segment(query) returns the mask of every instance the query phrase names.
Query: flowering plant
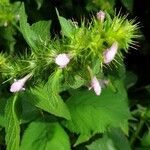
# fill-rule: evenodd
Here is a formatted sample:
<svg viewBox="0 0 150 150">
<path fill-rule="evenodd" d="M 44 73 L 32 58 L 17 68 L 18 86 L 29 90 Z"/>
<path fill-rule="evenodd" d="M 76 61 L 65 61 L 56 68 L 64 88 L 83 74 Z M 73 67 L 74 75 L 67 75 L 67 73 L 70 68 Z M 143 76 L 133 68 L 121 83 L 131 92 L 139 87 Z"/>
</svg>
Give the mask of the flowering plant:
<svg viewBox="0 0 150 150">
<path fill-rule="evenodd" d="M 25 7 L 23 3 L 17 3 L 17 9 L 15 13 L 11 13 L 10 19 L 6 18 L 0 20 L 2 28 L 8 29 L 10 28 L 14 30 L 23 37 L 26 43 L 25 48 L 18 53 L 15 49 L 14 44 L 10 45 L 10 52 L 0 52 L 0 69 L 3 86 L 8 86 L 3 89 L 2 100 L 5 106 L 3 110 L 3 115 L 0 116 L 0 127 L 5 129 L 5 144 L 8 150 L 24 150 L 37 149 L 42 150 L 46 149 L 59 150 L 63 149 L 68 150 L 72 147 L 77 147 L 83 144 L 90 150 L 94 147 L 98 148 L 98 144 L 102 145 L 105 144 L 105 139 L 108 143 L 104 149 L 111 147 L 116 150 L 117 145 L 112 144 L 120 140 L 119 136 L 123 137 L 126 142 L 126 148 L 130 149 L 126 136 L 128 136 L 129 130 L 128 120 L 132 119 L 128 104 L 127 88 L 126 79 L 127 74 L 123 60 L 125 53 L 128 53 L 129 47 L 136 47 L 136 38 L 139 37 L 138 24 L 134 20 L 128 20 L 126 16 L 117 15 L 111 16 L 105 11 L 100 11 L 95 15 L 92 16 L 90 21 L 82 20 L 80 24 L 72 20 L 68 20 L 60 15 L 56 8 L 56 13 L 60 24 L 61 30 L 60 35 L 50 36 L 51 21 L 42 20 L 34 23 L 32 25 L 28 23 Z M 7 3 L 8 7 L 13 8 L 14 4 Z M 94 144 L 85 143 L 93 139 Z M 14 21 L 14 17 L 18 18 Z M 10 96 L 5 96 L 6 94 Z"/>
</svg>

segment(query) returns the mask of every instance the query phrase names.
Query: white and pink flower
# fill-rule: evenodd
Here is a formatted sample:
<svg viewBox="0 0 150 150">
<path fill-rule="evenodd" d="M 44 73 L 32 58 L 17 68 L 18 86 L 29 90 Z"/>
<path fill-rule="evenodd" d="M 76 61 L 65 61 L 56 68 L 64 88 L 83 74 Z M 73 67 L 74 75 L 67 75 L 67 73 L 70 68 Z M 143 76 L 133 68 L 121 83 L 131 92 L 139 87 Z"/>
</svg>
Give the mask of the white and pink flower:
<svg viewBox="0 0 150 150">
<path fill-rule="evenodd" d="M 90 85 L 89 90 L 93 89 L 95 91 L 96 95 L 100 95 L 101 93 L 101 87 L 100 83 L 96 77 L 97 76 L 94 76 L 91 81 L 91 87 Z"/>
<path fill-rule="evenodd" d="M 10 92 L 17 92 L 25 90 L 24 86 L 26 82 L 32 75 L 33 74 L 29 74 L 27 75 L 23 78 L 18 80 L 15 80 L 13 84 L 12 84 L 10 88 Z"/>
<path fill-rule="evenodd" d="M 70 61 L 70 58 L 68 54 L 63 53 L 58 55 L 57 55 L 55 59 L 55 63 L 61 68 L 65 68 Z"/>
<path fill-rule="evenodd" d="M 105 12 L 101 11 L 100 10 L 97 14 L 97 19 L 101 21 L 102 23 L 104 21 L 105 17 Z"/>
<path fill-rule="evenodd" d="M 111 47 L 105 50 L 103 54 L 104 62 L 106 64 L 110 63 L 115 57 L 116 54 L 118 49 L 118 43 L 116 42 L 114 42 Z"/>
</svg>

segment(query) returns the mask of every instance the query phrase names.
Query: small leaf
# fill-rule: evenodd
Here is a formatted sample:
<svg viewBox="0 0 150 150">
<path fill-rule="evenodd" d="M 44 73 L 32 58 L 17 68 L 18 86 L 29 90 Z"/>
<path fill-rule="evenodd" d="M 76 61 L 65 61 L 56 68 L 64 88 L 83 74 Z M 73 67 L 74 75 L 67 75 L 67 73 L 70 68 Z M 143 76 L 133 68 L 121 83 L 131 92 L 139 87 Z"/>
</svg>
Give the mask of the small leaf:
<svg viewBox="0 0 150 150">
<path fill-rule="evenodd" d="M 82 78 L 80 77 L 82 76 L 76 75 L 72 78 L 73 77 L 71 77 L 68 82 L 67 84 L 69 84 L 69 88 L 70 87 L 74 89 L 76 89 L 80 87 L 84 84 L 85 84 L 85 80 Z"/>
<path fill-rule="evenodd" d="M 111 130 L 107 132 L 108 137 L 111 138 L 114 144 L 117 149 L 118 150 L 131 150 L 130 144 L 127 138 L 122 131 L 118 128 L 112 128 Z"/>
<path fill-rule="evenodd" d="M 22 5 L 20 9 L 20 31 L 22 32 L 23 36 L 28 44 L 32 49 L 37 50 L 38 48 L 39 41 L 41 44 L 41 40 L 44 41 L 48 40 L 50 35 L 50 26 L 51 22 L 49 21 L 40 21 L 36 23 L 34 23 L 31 27 L 27 22 L 27 16 L 25 12 L 25 8 L 23 4 Z"/>
<path fill-rule="evenodd" d="M 56 12 L 61 26 L 62 34 L 67 37 L 72 37 L 72 35 L 74 31 L 75 28 L 73 27 L 73 23 L 70 21 L 59 15 L 59 13 L 57 9 L 56 8 Z"/>
<path fill-rule="evenodd" d="M 34 94 L 34 102 L 36 106 L 48 112 L 57 116 L 67 118 L 65 119 L 70 119 L 70 113 L 68 109 L 66 104 L 64 103 L 62 98 L 61 98 L 59 94 L 60 82 L 61 74 L 61 70 L 57 70 L 54 74 L 51 75 L 48 81 L 45 85 L 43 88 L 43 86 L 35 88 L 37 89 L 31 89 L 32 94 Z"/>
<path fill-rule="evenodd" d="M 70 150 L 69 136 L 68 138 L 68 136 L 62 127 L 57 123 L 32 122 L 33 123 L 30 123 L 27 129 L 26 129 L 22 139 L 21 144 L 20 150 Z"/>
<path fill-rule="evenodd" d="M 19 111 L 18 115 L 19 114 L 18 116 L 20 120 L 21 125 L 22 123 L 26 123 L 31 121 L 35 119 L 41 115 L 39 109 L 35 106 L 32 104 L 32 100 L 30 99 L 32 99 L 31 95 L 28 95 L 30 94 L 26 91 L 27 92 L 23 92 L 19 94 L 19 103 L 20 107 Z"/>
<path fill-rule="evenodd" d="M 79 135 L 79 136 L 74 145 L 72 146 L 76 146 L 82 143 L 87 141 L 92 137 L 91 134 L 86 135 L 85 133 L 84 135 L 83 134 Z"/>
<path fill-rule="evenodd" d="M 111 139 L 106 136 L 104 136 L 104 137 L 95 141 L 91 144 L 87 146 L 86 146 L 88 150 L 117 150 L 115 147 L 113 142 L 112 139 Z"/>
<path fill-rule="evenodd" d="M 141 141 L 142 146 L 150 146 L 150 128 L 148 131 L 143 137 Z"/>
<path fill-rule="evenodd" d="M 131 150 L 130 145 L 127 139 L 124 135 L 122 131 L 121 130 L 116 128 L 113 128 L 107 132 L 105 132 L 102 138 L 100 138 L 92 143 L 92 144 L 85 146 L 89 149 L 87 150 L 97 150 L 95 149 L 102 150 Z"/>
<path fill-rule="evenodd" d="M 133 86 L 137 81 L 137 77 L 136 74 L 135 74 L 132 72 L 128 71 L 127 73 L 126 71 L 125 84 L 127 88 L 129 88 Z"/>
<path fill-rule="evenodd" d="M 25 8 L 23 3 L 22 6 L 20 8 L 20 14 L 19 12 L 20 16 L 20 29 L 23 35 L 23 36 L 30 47 L 34 49 L 37 49 L 36 43 L 37 39 L 37 37 L 33 30 L 31 30 L 30 26 L 27 22 L 27 16 L 25 12 Z"/>
<path fill-rule="evenodd" d="M 5 111 L 5 120 L 6 118 L 5 123 L 6 123 L 5 128 L 6 135 L 5 139 L 6 139 L 7 150 L 19 150 L 20 136 L 20 130 L 19 121 L 16 114 L 16 105 L 17 95 L 14 95 L 16 96 L 10 98 L 7 103 Z"/>
<path fill-rule="evenodd" d="M 49 39 L 50 35 L 50 29 L 51 21 L 40 21 L 38 22 L 37 22 L 33 24 L 32 23 L 31 29 L 37 34 L 38 34 L 40 39 L 44 41 Z"/>
</svg>

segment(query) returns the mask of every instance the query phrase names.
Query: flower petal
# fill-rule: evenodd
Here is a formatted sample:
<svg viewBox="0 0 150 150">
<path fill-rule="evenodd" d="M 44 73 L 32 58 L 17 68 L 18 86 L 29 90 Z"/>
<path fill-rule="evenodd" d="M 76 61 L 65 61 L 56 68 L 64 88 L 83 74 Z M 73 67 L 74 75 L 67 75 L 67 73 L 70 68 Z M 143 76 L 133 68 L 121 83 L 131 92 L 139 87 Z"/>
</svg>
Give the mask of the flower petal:
<svg viewBox="0 0 150 150">
<path fill-rule="evenodd" d="M 103 55 L 104 59 L 104 63 L 107 64 L 111 62 L 114 58 L 117 52 L 118 48 L 118 43 L 116 42 L 114 42 L 110 48 L 105 51 L 104 51 Z"/>
<path fill-rule="evenodd" d="M 59 66 L 61 67 L 59 68 L 63 68 L 67 66 L 67 65 L 70 61 L 70 59 L 68 55 L 64 53 L 57 55 L 55 59 L 55 63 Z"/>
</svg>

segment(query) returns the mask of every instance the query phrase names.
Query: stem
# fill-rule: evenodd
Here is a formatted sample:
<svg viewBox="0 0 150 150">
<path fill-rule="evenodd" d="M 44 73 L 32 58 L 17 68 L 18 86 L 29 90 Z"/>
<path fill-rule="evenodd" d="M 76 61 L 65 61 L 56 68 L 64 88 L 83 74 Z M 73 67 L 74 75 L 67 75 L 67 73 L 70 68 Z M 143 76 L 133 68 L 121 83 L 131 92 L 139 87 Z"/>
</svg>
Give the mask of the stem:
<svg viewBox="0 0 150 150">
<path fill-rule="evenodd" d="M 130 142 L 131 146 L 133 146 L 135 142 L 135 141 L 138 136 L 140 132 L 143 127 L 145 120 L 144 121 L 141 117 L 141 119 L 137 127 L 137 128 L 136 132 L 132 135 Z"/>
</svg>

